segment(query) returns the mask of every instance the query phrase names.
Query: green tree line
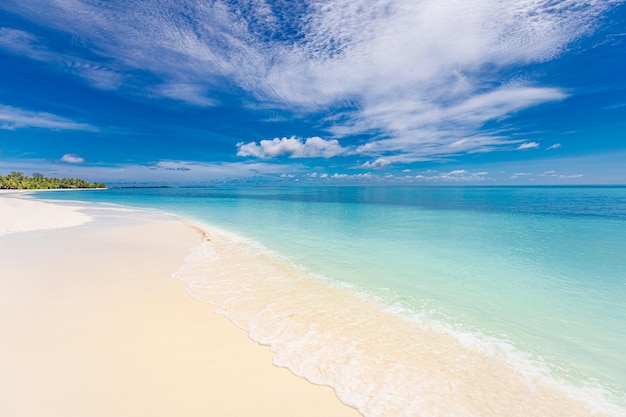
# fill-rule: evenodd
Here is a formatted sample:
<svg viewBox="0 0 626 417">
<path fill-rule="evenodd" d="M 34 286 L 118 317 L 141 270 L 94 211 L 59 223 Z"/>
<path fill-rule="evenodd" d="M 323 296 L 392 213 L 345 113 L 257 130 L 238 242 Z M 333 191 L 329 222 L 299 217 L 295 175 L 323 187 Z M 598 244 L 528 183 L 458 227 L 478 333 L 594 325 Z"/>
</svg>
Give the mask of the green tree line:
<svg viewBox="0 0 626 417">
<path fill-rule="evenodd" d="M 4 176 L 0 175 L 0 189 L 64 189 L 87 188 L 106 188 L 105 184 L 96 182 L 90 183 L 84 179 L 74 178 L 49 178 L 39 173 L 33 173 L 31 177 L 26 176 L 21 172 L 14 171 Z"/>
</svg>

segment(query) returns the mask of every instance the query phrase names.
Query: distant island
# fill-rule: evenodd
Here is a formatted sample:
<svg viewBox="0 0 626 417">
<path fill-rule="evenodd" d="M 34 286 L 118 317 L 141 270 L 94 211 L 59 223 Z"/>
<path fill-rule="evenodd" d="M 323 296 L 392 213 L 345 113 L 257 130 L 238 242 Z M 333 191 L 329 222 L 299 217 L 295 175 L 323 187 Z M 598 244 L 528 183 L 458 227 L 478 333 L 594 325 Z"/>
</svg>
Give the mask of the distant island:
<svg viewBox="0 0 626 417">
<path fill-rule="evenodd" d="M 33 173 L 31 177 L 26 176 L 21 172 L 13 171 L 6 176 L 0 175 L 0 189 L 71 189 L 94 188 L 106 188 L 105 184 L 96 182 L 90 183 L 84 179 L 74 178 L 49 178 L 39 173 Z"/>
</svg>

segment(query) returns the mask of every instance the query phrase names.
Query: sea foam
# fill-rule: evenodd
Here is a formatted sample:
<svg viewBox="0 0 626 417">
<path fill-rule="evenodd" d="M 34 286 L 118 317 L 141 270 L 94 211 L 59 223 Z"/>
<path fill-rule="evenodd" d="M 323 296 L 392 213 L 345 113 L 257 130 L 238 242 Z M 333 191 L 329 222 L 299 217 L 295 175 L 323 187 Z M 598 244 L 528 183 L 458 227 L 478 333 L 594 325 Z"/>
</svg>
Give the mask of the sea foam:
<svg viewBox="0 0 626 417">
<path fill-rule="evenodd" d="M 210 226 L 207 239 L 195 248 L 175 276 L 187 283 L 187 292 L 196 299 L 215 305 L 218 311 L 248 333 L 251 339 L 270 348 L 274 353 L 274 363 L 314 383 L 332 387 L 343 402 L 357 409 L 366 417 L 411 416 L 609 416 L 614 417 L 626 415 L 626 409 L 604 387 L 590 383 L 577 386 L 553 375 L 540 359 L 522 352 L 509 342 L 458 327 L 433 318 L 427 311 L 416 311 L 409 306 L 387 303 L 355 288 L 311 273 L 257 243 Z"/>
</svg>

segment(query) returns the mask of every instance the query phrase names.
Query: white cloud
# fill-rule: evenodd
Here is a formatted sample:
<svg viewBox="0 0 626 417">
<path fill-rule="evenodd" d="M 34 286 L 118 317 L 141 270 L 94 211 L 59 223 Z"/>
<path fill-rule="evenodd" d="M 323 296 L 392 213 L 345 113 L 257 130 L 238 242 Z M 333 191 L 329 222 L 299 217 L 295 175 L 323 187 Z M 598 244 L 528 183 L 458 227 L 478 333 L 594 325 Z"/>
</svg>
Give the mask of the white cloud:
<svg viewBox="0 0 626 417">
<path fill-rule="evenodd" d="M 337 140 L 325 140 L 319 137 L 313 137 L 303 140 L 292 136 L 289 138 L 284 137 L 271 140 L 261 140 L 258 144 L 254 142 L 245 143 L 240 141 L 237 145 L 237 155 L 243 157 L 250 156 L 265 159 L 269 159 L 281 156 L 287 155 L 291 158 L 315 158 L 319 157 L 328 158 L 346 153 L 346 149 L 342 148 Z"/>
<path fill-rule="evenodd" d="M 356 181 L 376 179 L 380 178 L 380 177 L 372 175 L 372 174 L 368 172 L 369 173 L 350 174 L 340 173 L 336 173 L 329 177 L 329 178 L 339 180 L 347 180 Z"/>
<path fill-rule="evenodd" d="M 562 147 L 563 146 L 559 143 L 555 143 L 557 144 L 554 144 L 546 148 L 546 151 L 558 149 Z"/>
<path fill-rule="evenodd" d="M 521 144 L 517 148 L 517 150 L 525 150 L 538 148 L 540 146 L 539 143 L 535 142 L 529 142 Z"/>
<path fill-rule="evenodd" d="M 361 168 L 370 168 L 377 169 L 391 164 L 391 160 L 384 158 L 378 158 L 378 159 L 372 162 L 369 161 L 364 163 Z"/>
<path fill-rule="evenodd" d="M 11 53 L 27 57 L 34 60 L 39 61 L 46 62 L 63 70 L 81 77 L 97 88 L 107 90 L 119 88 L 123 83 L 124 77 L 121 72 L 110 66 L 66 53 L 62 53 L 49 47 L 45 44 L 45 40 L 40 39 L 30 33 L 5 27 L 0 29 L 0 47 Z"/>
<path fill-rule="evenodd" d="M 545 171 L 540 174 L 539 175 L 539 176 L 544 177 L 555 177 L 557 175 L 556 172 L 557 171 L 551 170 L 547 171 Z"/>
<path fill-rule="evenodd" d="M 502 70 L 548 61 L 558 56 L 578 39 L 592 32 L 605 12 L 621 3 L 613 0 L 595 0 L 582 3 L 578 0 L 447 0 L 384 0 L 325 0 L 313 2 L 272 2 L 261 0 L 249 2 L 177 0 L 146 0 L 139 2 L 108 3 L 75 1 L 3 0 L 4 9 L 71 35 L 82 41 L 75 48 L 88 48 L 95 60 L 91 61 L 57 53 L 27 33 L 6 32 L 0 36 L 0 47 L 57 65 L 68 59 L 79 68 L 74 72 L 94 84 L 101 80 L 103 87 L 147 89 L 147 94 L 181 100 L 194 105 L 214 105 L 216 93 L 243 91 L 250 102 L 308 112 L 332 109 L 340 113 L 325 126 L 335 135 L 374 134 L 375 140 L 358 149 L 365 154 L 395 161 L 412 161 L 512 147 L 516 143 L 498 132 L 481 131 L 487 122 L 501 119 L 526 108 L 563 99 L 568 95 L 562 88 L 537 85 L 529 78 L 502 79 Z M 148 72 L 159 84 L 146 86 L 132 74 Z M 261 144 L 261 149 L 249 147 L 250 154 L 266 155 Z"/>
<path fill-rule="evenodd" d="M 559 178 L 566 179 L 573 179 L 580 178 L 584 176 L 583 174 L 571 174 L 567 175 L 559 175 Z"/>
<path fill-rule="evenodd" d="M 146 165 L 117 164 L 111 165 L 104 165 L 92 162 L 88 164 L 61 164 L 57 161 L 36 159 L 12 159 L 8 154 L 0 158 L 0 173 L 7 173 L 14 170 L 21 171 L 25 173 L 40 172 L 47 176 L 68 177 L 81 177 L 92 181 L 105 182 L 109 184 L 124 183 L 146 184 L 163 183 L 197 183 L 239 181 L 250 183 L 257 181 L 280 181 L 277 177 L 284 173 L 293 173 L 298 178 L 311 172 L 310 167 L 293 160 L 288 164 L 260 162 L 207 163 L 190 161 L 161 161 Z M 622 185 L 626 176 L 626 151 L 612 151 L 602 154 L 588 155 L 580 157 L 559 157 L 549 159 L 493 162 L 470 168 L 462 166 L 444 171 L 429 169 L 414 172 L 410 177 L 404 174 L 396 176 L 370 174 L 362 178 L 364 182 L 381 184 L 393 182 L 408 183 L 451 183 L 455 180 L 438 178 L 455 173 L 459 177 L 475 175 L 480 178 L 475 180 L 467 179 L 467 183 L 510 184 L 519 184 L 519 180 L 510 180 L 511 171 L 520 176 L 525 175 L 527 180 L 537 184 L 611 184 Z M 329 174 L 318 170 L 317 180 L 325 182 L 332 181 Z M 559 178 L 559 175 L 575 175 L 577 178 Z"/>
<path fill-rule="evenodd" d="M 420 174 L 413 177 L 421 181 L 450 182 L 476 182 L 485 181 L 489 173 L 487 171 L 473 172 L 463 169 L 458 169 L 447 172 L 439 173 L 429 171 L 427 175 Z"/>
<path fill-rule="evenodd" d="M 40 60 L 45 60 L 50 59 L 53 55 L 47 51 L 45 47 L 38 44 L 37 38 L 33 35 L 27 32 L 6 27 L 0 27 L 0 46 L 4 49 L 10 52 L 22 55 L 25 55 L 33 59 Z"/>
<path fill-rule="evenodd" d="M 77 154 L 66 154 L 62 156 L 61 161 L 63 162 L 75 164 L 80 164 L 86 162 L 86 160 Z"/>
<path fill-rule="evenodd" d="M 481 132 L 480 129 L 487 121 L 503 117 L 527 107 L 549 101 L 560 100 L 566 97 L 564 93 L 556 89 L 523 87 L 504 87 L 484 94 L 473 96 L 453 106 L 427 106 L 413 99 L 400 102 L 392 100 L 363 111 L 348 124 L 333 129 L 335 133 L 346 134 L 364 133 L 369 130 L 382 129 L 392 135 L 390 139 L 376 140 L 358 148 L 357 152 L 368 154 L 394 154 L 384 156 L 393 162 L 411 162 L 431 159 L 437 157 L 457 155 L 467 153 L 489 152 L 518 142 L 496 132 Z"/>
<path fill-rule="evenodd" d="M 98 131 L 98 129 L 93 126 L 68 119 L 52 114 L 44 112 L 36 112 L 0 104 L 0 129 L 12 130 L 20 128 L 38 128 L 58 130 Z"/>
<path fill-rule="evenodd" d="M 488 172 L 477 172 L 473 173 L 466 170 L 454 170 L 448 173 L 444 173 L 434 178 L 440 179 L 456 181 L 480 181 L 484 180 L 486 175 L 488 175 Z"/>
<path fill-rule="evenodd" d="M 442 175 L 449 177 L 452 176 L 462 176 L 468 173 L 467 172 L 466 170 L 455 170 L 448 173 Z"/>
</svg>

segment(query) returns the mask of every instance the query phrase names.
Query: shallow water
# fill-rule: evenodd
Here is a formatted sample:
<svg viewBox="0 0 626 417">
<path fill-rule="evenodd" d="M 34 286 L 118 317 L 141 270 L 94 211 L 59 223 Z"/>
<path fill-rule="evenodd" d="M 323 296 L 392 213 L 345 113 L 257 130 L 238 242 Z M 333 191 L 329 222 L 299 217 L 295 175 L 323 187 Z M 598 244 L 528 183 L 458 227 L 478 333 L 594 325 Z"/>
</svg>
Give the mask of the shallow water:
<svg viewBox="0 0 626 417">
<path fill-rule="evenodd" d="M 626 256 L 626 188 L 597 187 L 477 188 L 222 188 L 200 189 L 117 189 L 93 192 L 39 194 L 44 197 L 110 202 L 166 210 L 207 226 L 213 240 L 197 248 L 177 277 L 188 282 L 190 295 L 219 306 L 220 311 L 249 332 L 254 340 L 269 345 L 276 353 L 275 362 L 314 382 L 333 386 L 343 401 L 358 408 L 365 416 L 436 415 L 543 415 L 625 415 L 626 371 Z"/>
</svg>

